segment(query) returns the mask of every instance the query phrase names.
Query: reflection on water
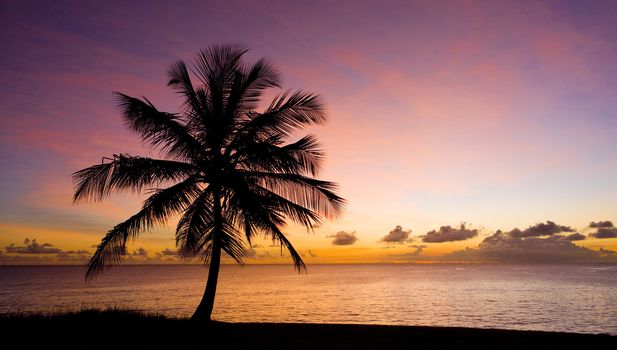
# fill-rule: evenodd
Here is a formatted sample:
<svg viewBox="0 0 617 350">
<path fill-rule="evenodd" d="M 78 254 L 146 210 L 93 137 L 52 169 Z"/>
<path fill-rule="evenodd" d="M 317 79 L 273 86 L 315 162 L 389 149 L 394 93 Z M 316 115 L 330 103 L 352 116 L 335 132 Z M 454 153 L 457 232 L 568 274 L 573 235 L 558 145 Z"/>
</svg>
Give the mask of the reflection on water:
<svg viewBox="0 0 617 350">
<path fill-rule="evenodd" d="M 464 265 L 314 265 L 309 267 L 309 273 L 298 275 L 291 266 L 224 266 L 221 271 L 215 309 L 213 317 L 220 321 L 355 323 L 481 327 L 603 333 L 617 334 L 617 266 L 584 265 L 580 266 Z M 202 266 L 118 266 L 89 284 L 83 281 L 83 268 L 72 266 L 42 266 L 38 267 L 0 267 L 0 312 L 29 311 L 53 311 L 108 306 L 129 307 L 183 317 L 189 316 L 200 299 L 207 273 Z"/>
</svg>

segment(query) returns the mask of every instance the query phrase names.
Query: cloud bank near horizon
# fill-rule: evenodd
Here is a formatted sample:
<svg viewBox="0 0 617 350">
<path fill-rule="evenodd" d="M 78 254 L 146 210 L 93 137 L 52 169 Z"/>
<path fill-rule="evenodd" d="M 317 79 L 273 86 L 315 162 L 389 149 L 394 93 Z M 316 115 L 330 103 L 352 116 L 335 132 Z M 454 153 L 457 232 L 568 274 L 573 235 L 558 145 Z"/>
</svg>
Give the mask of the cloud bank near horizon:
<svg viewBox="0 0 617 350">
<path fill-rule="evenodd" d="M 64 250 L 50 243 L 39 243 L 36 238 L 31 239 L 26 238 L 21 246 L 14 243 L 12 243 L 5 247 L 4 251 L 0 250 L 0 264 L 86 264 L 92 256 L 93 252 L 85 249 L 71 250 Z M 168 248 L 156 253 L 152 256 L 148 250 L 142 247 L 138 247 L 131 252 L 127 251 L 122 262 L 129 263 L 170 262 L 179 261 L 176 251 Z M 89 247 L 96 248 L 96 245 Z"/>
<path fill-rule="evenodd" d="M 553 230 L 542 231 L 542 235 L 535 233 L 531 236 L 520 235 L 522 231 L 516 229 L 508 232 L 497 231 L 482 241 L 477 248 L 468 248 L 443 255 L 443 261 L 478 262 L 523 263 L 617 263 L 617 252 L 602 248 L 595 250 L 573 244 L 573 241 L 580 240 L 583 235 L 576 233 L 569 235 L 556 234 Z"/>
<path fill-rule="evenodd" d="M 392 244 L 402 244 L 412 242 L 413 238 L 411 236 L 412 230 L 404 230 L 401 225 L 397 225 L 394 229 L 389 232 L 388 234 L 381 238 L 380 242 Z"/>
<path fill-rule="evenodd" d="M 596 229 L 595 232 L 590 233 L 590 237 L 601 239 L 612 238 L 617 238 L 617 227 L 614 227 L 612 221 L 602 221 L 600 222 L 591 222 L 588 228 Z"/>
<path fill-rule="evenodd" d="M 581 233 L 575 228 L 558 224 L 549 220 L 529 226 L 525 229 L 514 228 L 509 231 L 498 230 L 486 237 L 475 247 L 468 247 L 462 250 L 446 252 L 436 255 L 433 249 L 445 242 L 456 242 L 478 237 L 480 230 L 468 228 L 464 223 L 456 228 L 449 226 L 443 226 L 438 230 L 432 230 L 422 237 L 423 244 L 407 245 L 414 249 L 405 253 L 389 254 L 384 252 L 382 256 L 400 260 L 418 261 L 536 263 L 591 263 L 602 262 L 617 263 L 617 254 L 612 245 L 615 241 L 617 230 L 611 221 L 592 222 L 583 228 L 593 230 L 587 236 Z M 41 243 L 35 238 L 25 238 L 22 244 L 8 243 L 0 253 L 0 264 L 85 264 L 91 256 L 94 245 L 85 249 L 67 250 L 48 242 Z M 127 252 L 122 261 L 135 264 L 168 262 L 173 263 L 185 262 L 191 264 L 191 260 L 181 260 L 175 249 L 165 248 L 161 250 L 137 246 Z M 313 248 L 299 251 L 302 256 L 307 258 L 324 259 L 331 257 L 330 253 L 339 246 L 352 246 L 359 240 L 355 232 L 340 231 L 335 234 L 324 236 L 330 240 L 330 248 L 320 248 L 319 257 Z M 378 242 L 369 242 L 375 250 L 372 254 L 385 248 L 393 252 L 405 247 L 403 243 L 412 243 L 411 231 L 398 225 Z M 271 246 L 256 243 L 245 249 L 247 261 L 260 262 L 282 262 L 289 258 L 285 251 L 279 254 L 278 245 Z M 577 244 L 587 245 L 595 249 L 591 249 Z M 381 246 L 377 243 L 387 243 Z"/>
<path fill-rule="evenodd" d="M 478 235 L 478 230 L 476 229 L 471 230 L 466 228 L 464 223 L 462 223 L 459 228 L 454 228 L 450 226 L 441 226 L 438 231 L 434 230 L 430 231 L 422 237 L 422 241 L 426 243 L 438 243 L 460 241 L 469 239 L 474 237 Z"/>
<path fill-rule="evenodd" d="M 340 231 L 335 234 L 326 236 L 326 238 L 333 238 L 331 244 L 340 246 L 343 245 L 352 245 L 359 239 L 356 237 L 356 233 L 355 231 L 351 232 Z"/>
</svg>

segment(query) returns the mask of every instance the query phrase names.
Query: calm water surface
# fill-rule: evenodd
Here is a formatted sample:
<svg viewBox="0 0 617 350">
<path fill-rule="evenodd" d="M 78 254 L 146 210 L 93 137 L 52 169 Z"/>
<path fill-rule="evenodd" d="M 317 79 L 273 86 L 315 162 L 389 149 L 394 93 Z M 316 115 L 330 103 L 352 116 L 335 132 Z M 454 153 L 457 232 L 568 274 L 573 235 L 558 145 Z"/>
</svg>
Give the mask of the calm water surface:
<svg viewBox="0 0 617 350">
<path fill-rule="evenodd" d="M 222 266 L 213 318 L 224 321 L 272 322 L 353 323 L 456 326 L 617 334 L 617 266 L 579 265 L 575 266 L 469 265 L 311 265 L 308 274 L 296 274 L 291 266 Z M 0 313 L 39 311 L 45 312 L 90 307 L 127 307 L 163 313 L 170 316 L 189 317 L 200 300 L 208 272 L 201 266 L 117 266 L 94 281 L 87 283 L 83 281 L 83 268 L 76 266 L 5 267 L 0 267 Z"/>
</svg>

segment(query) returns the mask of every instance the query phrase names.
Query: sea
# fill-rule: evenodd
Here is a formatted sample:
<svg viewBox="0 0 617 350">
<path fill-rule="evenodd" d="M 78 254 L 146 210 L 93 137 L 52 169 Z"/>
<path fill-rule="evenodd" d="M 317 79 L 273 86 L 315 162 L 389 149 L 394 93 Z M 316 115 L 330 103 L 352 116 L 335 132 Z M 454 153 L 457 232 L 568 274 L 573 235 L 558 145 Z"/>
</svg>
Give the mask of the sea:
<svg viewBox="0 0 617 350">
<path fill-rule="evenodd" d="M 617 334 L 617 265 L 548 265 L 376 264 L 372 265 L 309 265 L 307 273 L 298 274 L 290 265 L 222 265 L 220 274 L 213 319 L 228 322 L 281 322 L 445 326 Z M 201 265 L 118 265 L 89 283 L 84 281 L 84 266 L 0 266 L 0 313 L 58 312 L 88 308 L 127 308 L 178 317 L 189 317 L 201 299 L 208 270 Z"/>
</svg>

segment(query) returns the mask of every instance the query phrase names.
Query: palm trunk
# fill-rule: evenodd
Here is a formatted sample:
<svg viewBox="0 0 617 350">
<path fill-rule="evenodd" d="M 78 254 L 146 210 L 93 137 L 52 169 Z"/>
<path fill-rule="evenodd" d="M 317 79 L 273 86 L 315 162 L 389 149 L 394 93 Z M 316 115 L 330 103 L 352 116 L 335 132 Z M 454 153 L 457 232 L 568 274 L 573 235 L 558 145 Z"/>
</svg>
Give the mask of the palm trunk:
<svg viewBox="0 0 617 350">
<path fill-rule="evenodd" d="M 210 258 L 209 271 L 204 294 L 200 303 L 191 318 L 193 320 L 210 321 L 215 299 L 218 277 L 220 266 L 221 251 L 220 238 L 222 223 L 222 215 L 220 201 L 220 194 L 218 190 L 213 190 L 213 203 L 214 221 L 213 244 Z"/>
<path fill-rule="evenodd" d="M 219 244 L 215 241 L 213 245 L 213 249 L 210 261 L 209 272 L 205 290 L 201 301 L 191 318 L 192 320 L 210 321 L 213 309 L 220 265 L 221 248 Z"/>
</svg>

